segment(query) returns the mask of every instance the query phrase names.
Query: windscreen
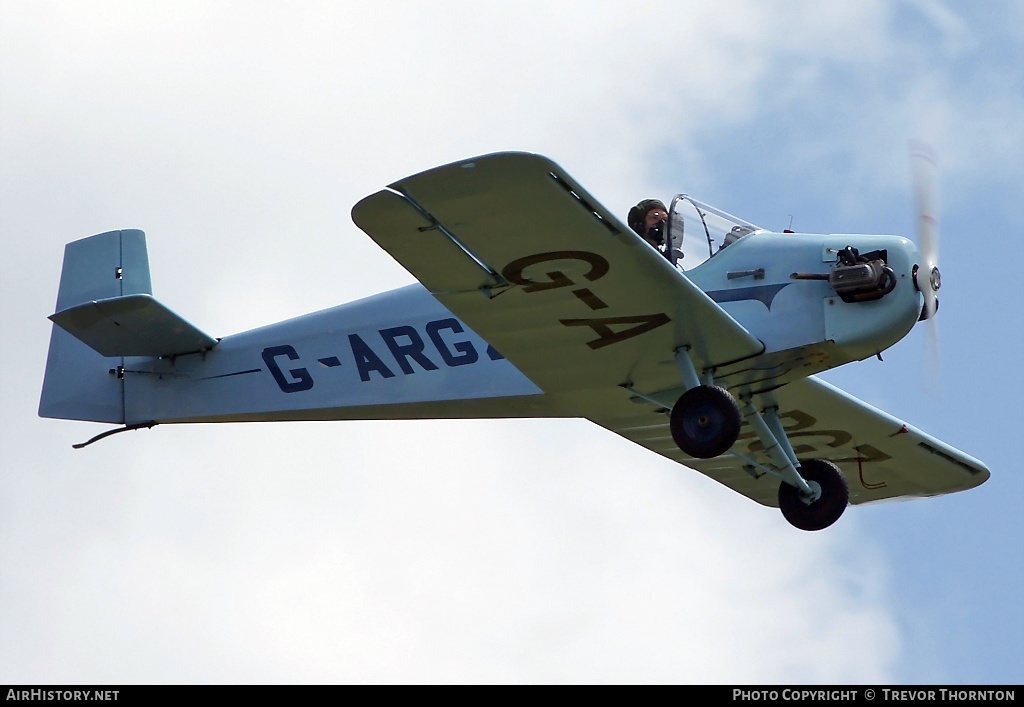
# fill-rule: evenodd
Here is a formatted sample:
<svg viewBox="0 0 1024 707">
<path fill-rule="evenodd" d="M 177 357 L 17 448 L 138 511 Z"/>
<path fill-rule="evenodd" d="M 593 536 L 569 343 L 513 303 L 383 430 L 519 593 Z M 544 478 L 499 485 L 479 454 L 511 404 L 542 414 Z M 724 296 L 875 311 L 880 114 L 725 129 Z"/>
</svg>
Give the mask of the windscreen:
<svg viewBox="0 0 1024 707">
<path fill-rule="evenodd" d="M 669 209 L 668 228 L 673 256 L 671 260 L 684 270 L 695 268 L 735 241 L 755 231 L 764 230 L 759 227 L 683 194 L 674 196 Z"/>
</svg>

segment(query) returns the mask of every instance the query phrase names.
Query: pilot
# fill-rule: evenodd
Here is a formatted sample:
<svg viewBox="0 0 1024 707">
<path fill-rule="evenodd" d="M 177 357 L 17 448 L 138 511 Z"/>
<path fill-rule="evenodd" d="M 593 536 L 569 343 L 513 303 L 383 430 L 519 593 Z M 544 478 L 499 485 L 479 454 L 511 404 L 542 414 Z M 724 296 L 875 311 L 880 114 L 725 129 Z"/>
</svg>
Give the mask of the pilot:
<svg viewBox="0 0 1024 707">
<path fill-rule="evenodd" d="M 656 199 L 648 199 L 640 202 L 630 209 L 626 224 L 653 246 L 664 252 L 666 224 L 668 217 L 668 213 L 664 203 Z"/>
</svg>

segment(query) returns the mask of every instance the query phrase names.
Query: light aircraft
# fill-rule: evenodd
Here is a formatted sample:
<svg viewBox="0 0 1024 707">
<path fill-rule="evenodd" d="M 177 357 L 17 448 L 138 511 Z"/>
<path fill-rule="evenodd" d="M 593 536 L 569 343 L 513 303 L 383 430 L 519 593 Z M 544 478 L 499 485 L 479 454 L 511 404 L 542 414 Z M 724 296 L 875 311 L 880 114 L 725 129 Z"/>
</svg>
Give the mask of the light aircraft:
<svg viewBox="0 0 1024 707">
<path fill-rule="evenodd" d="M 420 283 L 236 335 L 214 339 L 152 297 L 145 233 L 137 230 L 110 231 L 66 245 L 39 411 L 45 417 L 118 423 L 86 444 L 114 433 L 168 423 L 380 419 L 582 417 L 711 478 L 761 504 L 778 508 L 797 529 L 818 530 L 833 524 L 849 504 L 950 493 L 978 486 L 991 474 L 982 462 L 814 377 L 815 373 L 880 354 L 905 336 L 919 320 L 934 320 L 939 286 L 931 189 L 920 190 L 921 249 L 905 237 L 880 235 L 816 235 L 768 231 L 681 194 L 672 200 L 666 225 L 668 247 L 660 251 L 628 228 L 554 162 L 536 154 L 497 152 L 411 175 L 358 202 L 351 212 L 354 222 L 416 277 Z"/>
</svg>

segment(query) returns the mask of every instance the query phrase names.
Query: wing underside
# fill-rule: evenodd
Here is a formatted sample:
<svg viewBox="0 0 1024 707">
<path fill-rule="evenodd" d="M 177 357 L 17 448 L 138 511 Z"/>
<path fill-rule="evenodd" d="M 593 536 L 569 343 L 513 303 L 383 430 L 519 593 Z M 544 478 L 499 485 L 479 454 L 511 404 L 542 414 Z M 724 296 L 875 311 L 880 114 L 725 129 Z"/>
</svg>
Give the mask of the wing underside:
<svg viewBox="0 0 1024 707">
<path fill-rule="evenodd" d="M 554 163 L 535 154 L 501 153 L 439 168 L 402 180 L 356 204 L 352 213 L 356 223 L 418 278 L 444 305 L 513 362 L 515 366 L 549 394 L 631 384 L 650 390 L 666 390 L 682 384 L 673 357 L 675 349 L 688 345 L 700 369 L 759 355 L 764 346 L 657 252 L 611 215 Z"/>
<path fill-rule="evenodd" d="M 983 483 L 989 476 L 989 470 L 977 460 L 902 421 L 851 396 L 815 377 L 791 383 L 761 397 L 761 407 L 775 406 L 799 459 L 828 459 L 838 464 L 849 484 L 851 505 L 905 497 L 926 497 L 965 490 Z M 621 402 L 608 416 L 596 421 L 623 437 L 696 470 L 763 505 L 776 507 L 780 479 L 762 469 L 771 467 L 771 461 L 751 428 L 745 424 L 732 452 L 713 459 L 702 460 L 688 457 L 673 444 L 665 410 L 645 401 L 633 399 L 631 409 Z"/>
</svg>

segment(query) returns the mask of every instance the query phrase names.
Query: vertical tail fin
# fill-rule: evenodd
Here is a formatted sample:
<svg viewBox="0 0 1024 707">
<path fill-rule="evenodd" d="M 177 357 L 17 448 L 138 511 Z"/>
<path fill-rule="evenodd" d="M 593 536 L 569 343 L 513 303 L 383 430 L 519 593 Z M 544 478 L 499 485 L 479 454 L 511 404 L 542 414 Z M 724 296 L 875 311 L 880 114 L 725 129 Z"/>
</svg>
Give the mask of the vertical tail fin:
<svg viewBox="0 0 1024 707">
<path fill-rule="evenodd" d="M 117 423 L 125 422 L 123 379 L 117 374 L 124 358 L 103 356 L 54 324 L 52 331 L 38 414 L 43 417 Z M 62 272 L 55 311 L 59 312 L 87 302 L 134 294 L 152 294 L 145 234 L 139 230 L 121 230 L 104 233 L 70 243 L 65 248 Z"/>
</svg>

